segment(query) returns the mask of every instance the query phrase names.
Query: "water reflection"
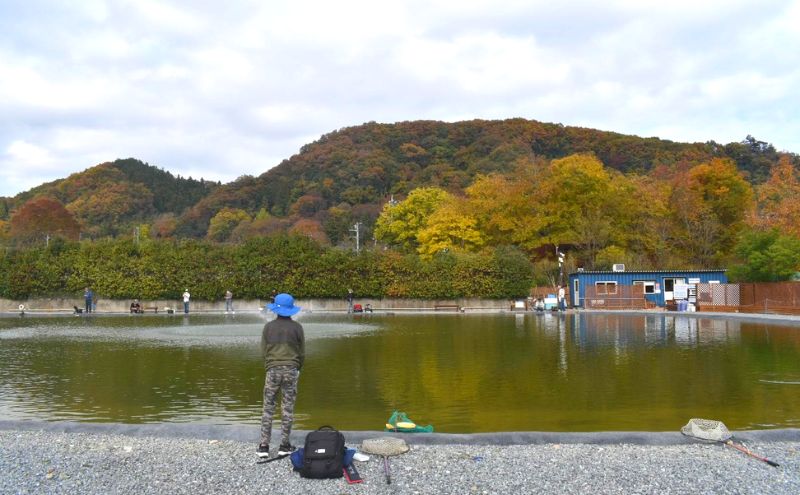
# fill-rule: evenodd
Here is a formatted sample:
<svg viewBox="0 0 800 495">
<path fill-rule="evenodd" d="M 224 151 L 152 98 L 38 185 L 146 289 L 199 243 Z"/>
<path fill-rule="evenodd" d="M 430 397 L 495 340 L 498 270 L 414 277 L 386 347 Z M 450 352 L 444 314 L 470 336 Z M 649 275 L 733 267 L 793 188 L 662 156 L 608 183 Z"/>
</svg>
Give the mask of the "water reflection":
<svg viewBox="0 0 800 495">
<path fill-rule="evenodd" d="M 420 423 L 433 424 L 438 431 L 464 432 L 526 430 L 573 431 L 608 430 L 675 430 L 693 416 L 721 419 L 733 428 L 800 426 L 800 333 L 797 328 L 668 314 L 568 313 L 481 315 L 301 315 L 308 341 L 308 360 L 301 376 L 297 426 L 311 428 L 330 422 L 344 429 L 379 429 L 394 408 L 404 410 Z M 258 345 L 264 319 L 256 315 L 209 316 L 192 314 L 169 316 L 100 317 L 0 319 L 0 412 L 5 418 L 138 422 L 206 422 L 222 424 L 258 424 L 264 375 Z"/>
</svg>

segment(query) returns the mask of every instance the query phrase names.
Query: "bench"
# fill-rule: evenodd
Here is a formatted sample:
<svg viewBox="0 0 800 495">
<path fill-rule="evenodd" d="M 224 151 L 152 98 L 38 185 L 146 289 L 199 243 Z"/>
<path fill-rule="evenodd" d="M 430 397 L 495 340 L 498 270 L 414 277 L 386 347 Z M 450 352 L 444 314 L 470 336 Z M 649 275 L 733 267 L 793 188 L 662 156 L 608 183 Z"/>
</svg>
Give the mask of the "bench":
<svg viewBox="0 0 800 495">
<path fill-rule="evenodd" d="M 461 309 L 459 305 L 455 304 L 436 304 L 434 305 L 434 309 L 435 311 L 442 310 L 451 310 L 460 311 Z"/>
<path fill-rule="evenodd" d="M 159 309 L 157 306 L 153 306 L 155 307 L 142 307 L 142 311 L 146 313 L 148 310 L 152 310 L 156 313 L 158 313 Z"/>
</svg>

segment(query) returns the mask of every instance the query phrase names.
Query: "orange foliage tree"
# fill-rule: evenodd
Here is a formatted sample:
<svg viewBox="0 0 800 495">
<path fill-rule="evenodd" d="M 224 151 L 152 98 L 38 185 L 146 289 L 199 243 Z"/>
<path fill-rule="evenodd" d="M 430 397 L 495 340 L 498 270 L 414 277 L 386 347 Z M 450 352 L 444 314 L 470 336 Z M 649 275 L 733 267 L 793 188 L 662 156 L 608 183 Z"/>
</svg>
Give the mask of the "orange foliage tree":
<svg viewBox="0 0 800 495">
<path fill-rule="evenodd" d="M 757 189 L 758 216 L 756 222 L 758 227 L 775 228 L 784 233 L 792 234 L 796 237 L 800 237 L 800 175 L 791 162 L 789 156 L 782 156 L 773 168 L 769 179 Z"/>
<path fill-rule="evenodd" d="M 12 213 L 10 224 L 10 236 L 15 240 L 23 244 L 31 244 L 40 240 L 44 240 L 47 236 L 54 237 L 61 237 L 72 240 L 78 239 L 80 232 L 80 225 L 71 213 L 58 201 L 50 197 L 42 196 L 33 199 L 23 204 L 19 209 Z"/>
</svg>

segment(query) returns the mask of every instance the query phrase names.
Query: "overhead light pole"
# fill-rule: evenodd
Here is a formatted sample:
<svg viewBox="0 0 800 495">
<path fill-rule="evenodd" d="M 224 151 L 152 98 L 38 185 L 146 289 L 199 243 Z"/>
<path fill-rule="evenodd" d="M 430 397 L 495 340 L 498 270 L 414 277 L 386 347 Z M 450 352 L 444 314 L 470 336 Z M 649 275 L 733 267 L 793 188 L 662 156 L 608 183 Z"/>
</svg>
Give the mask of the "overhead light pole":
<svg viewBox="0 0 800 495">
<path fill-rule="evenodd" d="M 361 222 L 356 222 L 353 226 L 353 227 L 349 229 L 352 232 L 354 232 L 356 241 L 356 252 L 358 255 L 360 248 L 360 228 Z"/>
<path fill-rule="evenodd" d="M 555 248 L 559 267 L 559 285 L 563 287 L 563 267 L 565 259 L 565 254 L 559 251 L 558 245 L 557 244 Z"/>
</svg>

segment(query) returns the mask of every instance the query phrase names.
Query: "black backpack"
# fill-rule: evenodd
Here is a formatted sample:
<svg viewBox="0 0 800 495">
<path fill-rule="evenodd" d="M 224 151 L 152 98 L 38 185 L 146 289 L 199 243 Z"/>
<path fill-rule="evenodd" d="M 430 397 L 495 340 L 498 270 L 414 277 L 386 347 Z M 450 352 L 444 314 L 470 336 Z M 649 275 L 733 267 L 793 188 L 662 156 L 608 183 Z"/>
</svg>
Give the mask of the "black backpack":
<svg viewBox="0 0 800 495">
<path fill-rule="evenodd" d="M 344 434 L 329 426 L 322 426 L 318 430 L 308 433 L 305 439 L 303 458 L 303 465 L 299 472 L 302 477 L 315 479 L 338 478 L 343 477 L 344 457 L 346 448 Z"/>
</svg>

